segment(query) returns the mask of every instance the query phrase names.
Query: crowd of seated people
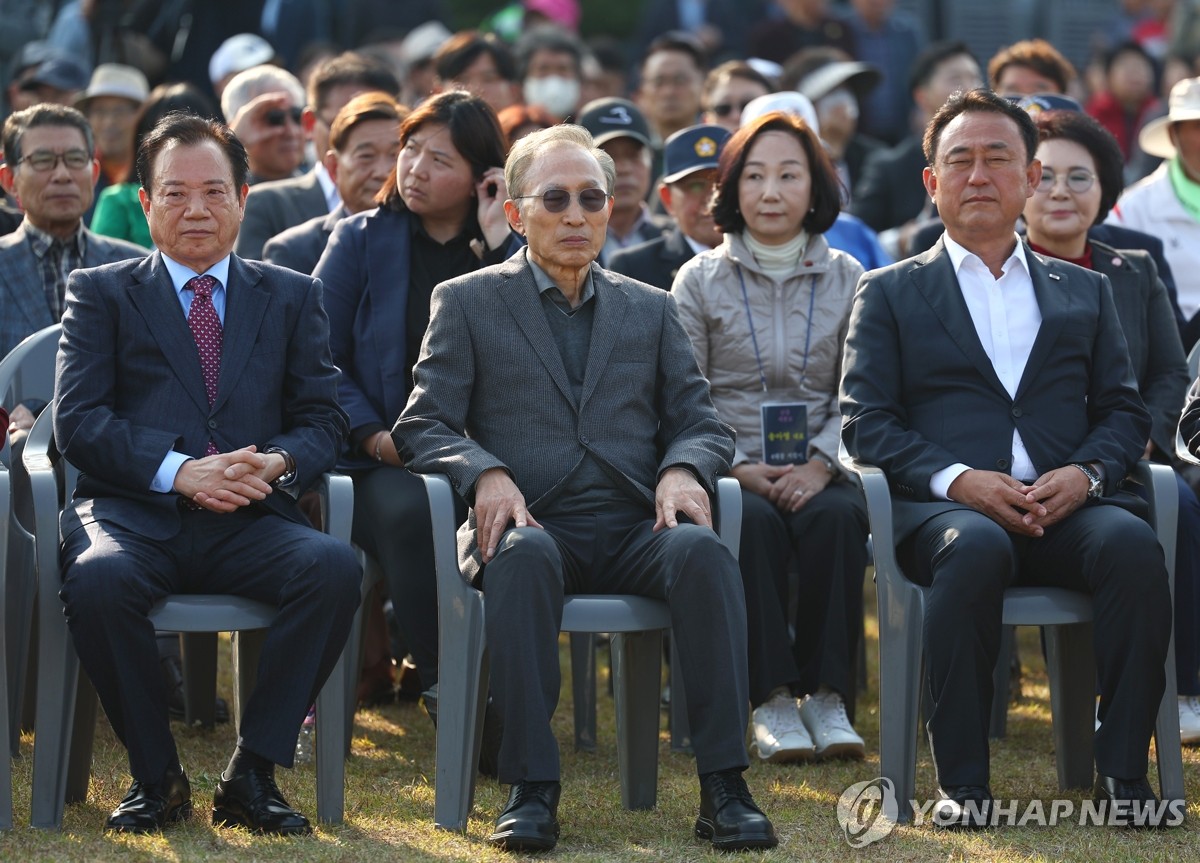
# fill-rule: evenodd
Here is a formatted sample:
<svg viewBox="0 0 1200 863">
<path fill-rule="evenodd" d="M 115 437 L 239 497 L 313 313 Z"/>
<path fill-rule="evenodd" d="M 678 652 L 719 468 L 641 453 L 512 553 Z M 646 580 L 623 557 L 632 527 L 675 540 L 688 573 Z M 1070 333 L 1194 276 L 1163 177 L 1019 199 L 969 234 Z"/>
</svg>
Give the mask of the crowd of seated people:
<svg viewBox="0 0 1200 863">
<path fill-rule="evenodd" d="M 1175 453 L 1176 430 L 1197 454 L 1186 354 L 1200 339 L 1200 43 L 1191 4 L 1113 4 L 1112 19 L 1096 21 L 1091 57 L 1032 35 L 977 57 L 975 43 L 877 0 L 642 1 L 635 34 L 593 34 L 577 0 L 524 0 L 454 33 L 440 5 L 355 3 L 296 27 L 271 2 L 225 16 L 201 9 L 182 43 L 148 22 L 136 47 L 109 57 L 114 27 L 81 4 L 64 4 L 45 31 L 2 58 L 4 164 L 0 166 L 0 357 L 41 328 L 106 312 L 78 293 L 96 267 L 138 260 L 95 277 L 174 281 L 182 340 L 195 339 L 203 385 L 227 382 L 204 364 L 212 332 L 229 355 L 240 279 L 249 273 L 320 300 L 288 338 L 311 348 L 302 366 L 323 377 L 314 401 L 261 441 L 179 438 L 135 492 L 177 497 L 182 526 L 213 513 L 265 511 L 271 494 L 298 499 L 273 517 L 322 525 L 306 488 L 314 468 L 334 467 L 354 479 L 353 543 L 384 576 L 368 596 L 361 700 L 421 695 L 436 722 L 438 678 L 437 594 L 430 517 L 420 470 L 464 475 L 456 515 L 473 530 L 487 468 L 455 462 L 420 422 L 441 422 L 460 437 L 505 440 L 470 407 L 452 419 L 434 411 L 447 370 L 425 338 L 464 285 L 526 265 L 541 348 L 563 362 L 552 377 L 579 421 L 580 461 L 555 479 L 600 511 L 636 487 L 658 503 L 681 466 L 703 497 L 717 474 L 734 476 L 743 492 L 739 600 L 726 653 L 739 662 L 750 754 L 767 763 L 866 757 L 872 745 L 855 730 L 869 549 L 867 510 L 838 446 L 885 463 L 900 510 L 927 504 L 933 516 L 904 535 L 903 559 L 933 592 L 961 524 L 943 511 L 983 513 L 1014 537 L 1013 579 L 1061 525 L 1112 502 L 1124 471 L 1140 457 L 1174 468 L 1180 499 L 1173 616 L 1179 724 L 1184 745 L 1200 741 L 1200 473 Z M 1093 292 L 1109 374 L 1079 399 L 1111 398 L 1113 414 L 1071 445 L 1068 459 L 1019 413 L 997 460 L 943 430 L 963 407 L 949 396 L 911 405 L 901 338 L 882 325 L 894 280 L 930 274 L 961 289 L 950 303 L 995 399 L 1012 401 L 1047 320 L 1038 268 L 1070 265 L 1101 274 L 1078 283 Z M 606 454 L 572 385 L 587 390 L 610 291 L 631 285 L 654 287 L 669 312 L 670 380 L 706 382 L 695 408 L 721 441 L 645 475 Z M 241 744 L 228 768 L 226 821 L 290 835 L 309 828 L 273 786 L 294 711 Z M 518 765 L 558 763 L 505 749 L 497 727 L 479 763 L 514 788 L 491 841 L 517 851 L 554 846 L 558 776 L 522 775 Z M 944 729 L 978 716 L 943 690 L 982 676 L 933 662 L 928 673 L 939 785 L 949 809 L 993 799 L 974 741 Z M 776 835 L 744 784 L 712 777 L 746 768 L 708 738 L 697 832 L 727 850 L 772 846 Z M 131 747 L 133 786 L 107 824 L 118 831 L 157 829 L 191 811 L 186 775 L 160 729 L 153 760 Z M 2 403 L 17 518 L 31 523 L 21 447 L 46 402 Z M 481 560 L 523 543 L 540 510 L 569 523 L 577 511 L 554 496 L 534 501 L 513 469 L 496 459 L 525 498 L 499 507 L 518 529 Z M 95 663 L 126 654 L 93 649 L 112 634 L 78 628 L 117 728 L 135 728 L 116 706 L 125 696 Z M 1097 799 L 1145 799 L 1138 751 L 1104 761 L 1128 772 L 1096 790 Z M 1099 680 L 1098 723 L 1141 733 L 1145 718 L 1112 692 Z M 172 718 L 182 711 L 177 639 L 158 638 Z M 148 421 L 119 394 L 102 406 L 74 393 L 73 411 L 111 411 L 119 423 Z M 332 451 L 291 452 L 296 430 L 318 413 Z M 539 245 L 553 220 L 580 257 L 561 270 Z M 1000 315 L 986 283 L 1021 278 L 1023 310 Z M 494 680 L 488 722 L 515 721 L 511 678 Z M 535 169 L 558 165 L 582 187 L 539 186 Z M 90 357 L 96 333 L 75 331 L 63 348 Z M 192 471 L 214 459 L 230 477 L 198 484 Z M 207 199 L 194 194 L 199 164 L 217 170 Z M 981 385 L 939 365 L 949 391 Z M 689 484 L 679 511 L 702 525 Z M 114 484 L 88 488 L 97 499 L 133 493 Z M 984 129 L 1003 156 L 977 156 Z M 310 678 L 322 680 L 329 656 L 312 655 Z M 563 125 L 581 126 L 586 139 L 545 134 Z M 1150 701 L 1162 682 L 1149 675 L 1139 693 Z M 586 582 L 565 563 L 567 593 Z M 74 456 L 86 463 L 97 454 L 81 440 Z M 978 197 L 951 201 L 959 182 Z M 8 567 L 28 566 L 10 543 Z M 1087 578 L 1072 586 L 1109 597 Z M 267 809 L 249 806 L 261 785 Z M 155 453 L 162 439 L 134 436 Z M 1151 667 L 1159 644 L 1139 655 Z"/>
</svg>

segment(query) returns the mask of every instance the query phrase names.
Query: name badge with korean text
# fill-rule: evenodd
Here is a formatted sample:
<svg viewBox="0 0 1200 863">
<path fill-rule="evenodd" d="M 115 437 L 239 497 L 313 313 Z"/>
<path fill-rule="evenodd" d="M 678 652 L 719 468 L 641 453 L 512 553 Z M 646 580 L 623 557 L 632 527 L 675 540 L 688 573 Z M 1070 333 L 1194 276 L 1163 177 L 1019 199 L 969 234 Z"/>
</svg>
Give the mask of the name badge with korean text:
<svg viewBox="0 0 1200 863">
<path fill-rule="evenodd" d="M 761 408 L 761 425 L 763 448 L 763 462 L 770 465 L 804 464 L 807 460 L 808 439 L 807 416 L 807 405 L 795 403 L 762 403 Z"/>
</svg>

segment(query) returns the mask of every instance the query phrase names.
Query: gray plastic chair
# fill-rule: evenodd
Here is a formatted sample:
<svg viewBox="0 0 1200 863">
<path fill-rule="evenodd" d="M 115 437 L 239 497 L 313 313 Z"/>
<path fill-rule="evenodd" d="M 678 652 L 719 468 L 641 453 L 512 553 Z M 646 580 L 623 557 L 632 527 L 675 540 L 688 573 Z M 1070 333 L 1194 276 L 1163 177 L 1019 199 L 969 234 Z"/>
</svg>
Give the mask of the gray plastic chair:
<svg viewBox="0 0 1200 863">
<path fill-rule="evenodd" d="M 488 686 L 488 663 L 484 627 L 484 594 L 467 584 L 458 568 L 453 500 L 450 483 L 443 475 L 422 475 L 430 501 L 439 596 L 439 705 L 435 789 L 435 825 L 443 830 L 464 831 L 472 803 L 483 730 L 482 721 Z M 649 809 L 656 804 L 662 633 L 671 626 L 668 608 L 664 601 L 631 595 L 572 595 L 565 599 L 561 629 L 566 632 L 612 632 L 614 694 L 616 702 L 618 755 L 622 803 L 626 809 Z M 741 498 L 737 481 L 726 477 L 718 482 L 718 498 L 714 513 L 720 537 L 736 558 L 740 542 Z M 595 687 L 590 688 L 593 706 Z"/>
<path fill-rule="evenodd" d="M 1182 460 L 1193 465 L 1200 466 L 1200 459 L 1190 453 L 1177 425 L 1175 440 L 1176 455 Z M 1197 342 L 1188 353 L 1187 360 L 1189 378 L 1194 382 L 1200 372 L 1200 342 Z"/>
<path fill-rule="evenodd" d="M 12 795 L 11 754 L 0 747 L 0 830 L 7 830 L 12 828 Z M 10 716 L 9 709 L 10 697 L 8 689 L 7 656 L 4 638 L 0 638 L 0 741 L 7 741 L 9 737 Z M 7 557 L 8 531 L 0 528 L 0 620 L 6 620 L 6 574 L 3 562 Z M 9 473 L 4 464 L 0 462 L 0 525 L 8 524 L 11 493 Z M 6 430 L 0 430 L 0 434 L 6 434 Z"/>
<path fill-rule="evenodd" d="M 24 715 L 36 586 L 34 571 L 33 537 L 18 523 L 11 497 L 11 483 L 7 482 L 3 493 L 4 518 L 0 523 L 0 530 L 7 545 L 0 560 L 6 582 L 0 586 L 4 590 L 7 608 L 2 619 L 5 631 L 0 641 L 0 659 L 5 663 L 7 716 L 5 721 L 6 729 L 0 729 L 0 741 L 7 740 L 13 757 L 19 754 L 20 729 Z M 61 327 L 56 324 L 29 335 L 0 360 L 0 403 L 10 408 L 32 399 L 47 402 L 53 398 L 55 357 Z M 6 430 L 0 430 L 0 463 L 9 464 L 11 455 Z M 13 552 L 12 569 L 7 568 L 9 550 Z"/>
<path fill-rule="evenodd" d="M 880 773 L 894 783 L 901 824 L 912 820 L 911 801 L 915 799 L 918 716 L 923 676 L 923 621 L 926 589 L 907 580 L 896 562 L 889 485 L 883 470 L 850 458 L 843 445 L 840 454 L 842 464 L 858 478 L 866 498 L 875 555 L 875 573 L 878 602 L 880 670 Z M 1091 788 L 1094 778 L 1093 738 L 1094 732 L 1095 663 L 1092 648 L 1092 607 L 1088 595 L 1058 588 L 1020 587 L 1005 590 L 1003 620 L 1005 625 L 1036 625 L 1044 627 L 1059 788 Z M 1155 735 L 1161 793 L 1163 800 L 1184 800 L 1183 770 L 1174 669 L 1174 640 L 1172 635 L 1166 660 L 1166 687 L 1160 704 Z M 1176 522 L 1178 506 L 1176 483 L 1169 467 L 1140 462 L 1134 477 L 1149 488 L 1151 522 L 1163 547 L 1169 579 L 1173 593 Z"/>
<path fill-rule="evenodd" d="M 98 699 L 85 675 L 79 673 L 79 662 L 62 612 L 59 558 L 59 473 L 68 492 L 73 490 L 79 472 L 57 454 L 52 441 L 53 405 L 38 418 L 26 444 L 24 460 L 32 481 L 36 523 L 35 536 L 39 581 L 39 678 L 35 732 L 31 823 L 36 828 L 60 829 L 65 803 L 86 800 Z M 185 663 L 201 661 L 215 670 L 216 632 L 234 632 L 234 722 L 239 722 L 243 705 L 253 688 L 265 630 L 276 616 L 273 606 L 229 595 L 170 594 L 149 615 L 157 630 L 185 632 Z M 319 821 L 336 824 L 343 820 L 345 789 L 345 701 L 348 656 L 345 650 L 318 696 L 319 731 L 316 743 L 317 813 Z M 350 478 L 327 473 L 316 489 L 321 496 L 325 531 L 349 544 L 353 506 L 353 488 Z M 203 683 L 208 697 L 212 698 L 212 677 L 206 672 L 187 675 Z M 193 654 L 198 647 L 203 658 Z"/>
</svg>

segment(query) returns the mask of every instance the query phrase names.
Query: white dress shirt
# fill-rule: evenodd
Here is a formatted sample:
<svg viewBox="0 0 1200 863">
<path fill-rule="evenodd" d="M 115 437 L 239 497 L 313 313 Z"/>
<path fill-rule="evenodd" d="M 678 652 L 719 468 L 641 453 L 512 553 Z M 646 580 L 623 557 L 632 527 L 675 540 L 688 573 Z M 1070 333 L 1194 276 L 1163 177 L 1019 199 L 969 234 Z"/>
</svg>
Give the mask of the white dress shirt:
<svg viewBox="0 0 1200 863">
<path fill-rule="evenodd" d="M 1042 321 L 1022 243 L 1014 232 L 1015 249 L 1002 266 L 1002 275 L 996 279 L 979 257 L 944 234 L 944 243 L 956 273 L 959 285 L 979 339 L 1001 383 L 1011 398 L 1015 395 Z M 1030 458 L 1018 431 L 1014 428 L 1010 474 L 1019 480 L 1031 480 L 1039 475 Z M 958 476 L 971 468 L 966 464 L 957 463 L 932 474 L 930 481 L 931 495 L 937 499 L 948 499 L 948 488 Z"/>
</svg>

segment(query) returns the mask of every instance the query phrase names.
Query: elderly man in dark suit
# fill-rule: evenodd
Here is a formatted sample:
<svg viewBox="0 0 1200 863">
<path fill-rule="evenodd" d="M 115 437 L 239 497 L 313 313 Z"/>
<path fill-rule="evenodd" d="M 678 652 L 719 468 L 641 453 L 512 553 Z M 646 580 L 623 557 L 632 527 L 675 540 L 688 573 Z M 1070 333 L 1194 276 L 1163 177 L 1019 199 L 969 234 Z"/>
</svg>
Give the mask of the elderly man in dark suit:
<svg viewBox="0 0 1200 863">
<path fill-rule="evenodd" d="M 386 93 L 370 92 L 358 95 L 339 111 L 332 124 L 329 139 L 330 149 L 324 154 L 323 165 L 336 185 L 342 204 L 332 212 L 316 217 L 286 230 L 269 240 L 263 248 L 263 261 L 285 267 L 307 275 L 312 274 L 337 223 L 347 216 L 368 210 L 376 206 L 375 198 L 395 165 L 400 146 L 398 127 L 408 112 Z"/>
<path fill-rule="evenodd" d="M 516 143 L 505 165 L 508 222 L 529 244 L 506 262 L 444 283 L 434 290 L 429 324 L 409 401 L 392 434 L 405 463 L 416 472 L 444 472 L 473 509 L 458 536 L 462 572 L 483 589 L 493 694 L 504 723 L 498 777 L 513 788 L 489 841 L 508 850 L 552 849 L 558 837 L 559 757 L 550 722 L 559 694 L 558 628 L 564 594 L 608 592 L 646 594 L 668 600 L 683 673 L 701 788 L 697 835 L 726 850 L 773 847 L 776 834 L 745 786 L 747 701 L 744 604 L 736 562 L 711 529 L 709 496 L 733 453 L 732 431 L 718 420 L 670 295 L 604 270 L 594 263 L 603 244 L 616 173 L 612 161 L 581 127 L 566 125 L 536 132 Z"/>
<path fill-rule="evenodd" d="M 70 283 L 57 366 L 55 438 L 64 456 L 82 471 L 75 496 L 62 513 L 63 601 L 75 647 L 119 739 L 128 748 L 133 784 L 107 822 L 107 830 L 138 833 L 154 831 L 191 814 L 191 791 L 172 737 L 148 611 L 161 596 L 175 592 L 233 593 L 278 605 L 278 614 L 268 632 L 257 683 L 243 714 L 236 751 L 216 786 L 213 823 L 284 835 L 310 833 L 309 821 L 286 802 L 274 782 L 275 765 L 291 766 L 299 726 L 343 647 L 359 595 L 360 571 L 351 548 L 310 528 L 293 497 L 334 464 L 347 434 L 346 418 L 336 403 L 336 370 L 331 361 L 319 282 L 273 266 L 245 262 L 231 253 L 245 203 L 247 159 L 243 146 L 224 125 L 192 116 L 170 115 L 147 136 L 137 157 L 140 196 L 158 252 L 145 260 L 74 272 Z"/>
<path fill-rule="evenodd" d="M 1100 698 L 1094 797 L 1107 807 L 1155 800 L 1146 778 L 1147 750 L 1163 688 L 1171 609 L 1163 552 L 1148 524 L 1128 510 L 1138 499 L 1121 491 L 1122 481 L 1144 450 L 1152 426 L 1138 392 L 1107 277 L 1066 263 L 1036 256 L 1013 232 L 1017 218 L 1040 180 L 1036 130 L 1028 113 L 986 89 L 955 95 L 933 117 L 925 134 L 925 185 L 946 223 L 946 233 L 932 251 L 863 277 L 851 316 L 842 389 L 845 445 L 853 456 L 884 468 L 892 485 L 898 557 L 908 577 L 929 587 L 924 631 L 929 711 L 928 730 L 941 792 L 934 823 L 979 827 L 991 817 L 988 754 L 989 715 L 1005 588 L 1016 583 L 1063 586 L 1093 595 Z"/>
<path fill-rule="evenodd" d="M 731 132 L 723 127 L 714 125 L 697 125 L 680 130 L 669 137 L 664 144 L 664 175 L 658 187 L 659 198 L 676 225 L 672 230 L 658 238 L 614 253 L 609 262 L 609 269 L 664 290 L 670 290 L 680 267 L 698 253 L 713 248 L 721 243 L 722 235 L 712 218 L 709 207 L 716 179 L 720 151 Z"/>
<path fill-rule="evenodd" d="M 347 52 L 326 61 L 315 70 L 306 87 L 307 106 L 288 108 L 289 102 L 281 108 L 267 98 L 261 105 L 258 99 L 243 121 L 249 128 L 268 114 L 287 123 L 282 109 L 294 110 L 306 135 L 311 137 L 318 160 L 312 169 L 297 177 L 289 177 L 255 184 L 247 201 L 246 216 L 237 240 L 236 253 L 243 258 L 261 259 L 266 242 L 283 231 L 316 217 L 328 215 L 338 210 L 342 202 L 335 182 L 323 162 L 330 143 L 331 126 L 336 115 L 354 96 L 367 91 L 385 92 L 394 98 L 399 95 L 400 85 L 394 74 L 380 63 L 360 54 Z"/>
</svg>

